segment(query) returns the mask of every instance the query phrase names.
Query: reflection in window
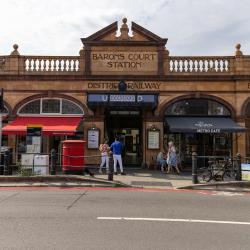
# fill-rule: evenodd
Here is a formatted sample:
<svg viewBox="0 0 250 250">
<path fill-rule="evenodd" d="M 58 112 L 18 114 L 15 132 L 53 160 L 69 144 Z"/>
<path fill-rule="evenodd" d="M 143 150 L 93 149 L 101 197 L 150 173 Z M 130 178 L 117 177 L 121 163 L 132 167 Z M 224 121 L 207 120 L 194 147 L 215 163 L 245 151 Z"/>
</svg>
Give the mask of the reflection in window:
<svg viewBox="0 0 250 250">
<path fill-rule="evenodd" d="M 43 99 L 42 102 L 42 113 L 60 113 L 60 100 L 56 99 Z"/>
<path fill-rule="evenodd" d="M 66 100 L 62 100 L 62 114 L 80 114 L 84 113 L 82 111 L 77 105 L 70 101 Z"/>
<path fill-rule="evenodd" d="M 171 105 L 166 109 L 165 114 L 166 115 L 174 115 L 178 116 L 185 115 L 189 115 L 196 116 L 194 115 L 205 116 L 229 116 L 231 115 L 229 110 L 223 105 L 215 101 L 213 101 L 205 99 L 187 99 L 175 103 Z"/>
</svg>

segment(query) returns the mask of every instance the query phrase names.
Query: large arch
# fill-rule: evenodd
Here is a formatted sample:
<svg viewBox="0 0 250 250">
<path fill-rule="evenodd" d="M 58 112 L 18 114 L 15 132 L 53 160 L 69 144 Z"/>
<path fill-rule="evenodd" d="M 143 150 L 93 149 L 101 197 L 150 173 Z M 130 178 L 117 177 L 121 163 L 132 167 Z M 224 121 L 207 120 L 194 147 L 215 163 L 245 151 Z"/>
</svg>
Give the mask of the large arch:
<svg viewBox="0 0 250 250">
<path fill-rule="evenodd" d="M 240 113 L 241 117 L 246 117 L 247 109 L 248 109 L 248 105 L 250 105 L 250 97 L 248 97 L 244 102 L 242 106 L 241 111 Z"/>
<path fill-rule="evenodd" d="M 168 107 L 176 102 L 181 101 L 187 99 L 206 99 L 215 101 L 222 104 L 223 105 L 227 108 L 229 109 L 232 118 L 235 119 L 236 115 L 236 110 L 232 107 L 233 106 L 223 99 L 219 98 L 220 97 L 210 95 L 200 94 L 197 97 L 197 94 L 191 94 L 187 95 L 182 95 L 172 99 L 169 101 L 164 103 L 159 107 L 160 111 L 159 113 L 161 117 L 163 117 L 165 116 L 165 112 L 167 108 Z"/>
<path fill-rule="evenodd" d="M 240 113 L 242 121 L 244 122 L 247 129 L 245 136 L 245 155 L 249 157 L 250 155 L 250 97 L 248 97 L 244 102 L 241 108 L 241 112 Z"/>
<path fill-rule="evenodd" d="M 50 96 L 46 94 L 40 94 L 36 95 L 30 96 L 24 99 L 17 104 L 16 105 L 13 109 L 12 113 L 16 116 L 18 111 L 21 107 L 27 103 L 28 103 L 34 100 L 44 98 L 60 98 L 65 99 L 77 104 L 77 105 L 81 107 L 84 112 L 84 115 L 87 116 L 88 114 L 88 110 L 87 106 L 78 100 L 74 98 L 71 96 L 60 94 L 55 94 L 52 96 Z"/>
</svg>

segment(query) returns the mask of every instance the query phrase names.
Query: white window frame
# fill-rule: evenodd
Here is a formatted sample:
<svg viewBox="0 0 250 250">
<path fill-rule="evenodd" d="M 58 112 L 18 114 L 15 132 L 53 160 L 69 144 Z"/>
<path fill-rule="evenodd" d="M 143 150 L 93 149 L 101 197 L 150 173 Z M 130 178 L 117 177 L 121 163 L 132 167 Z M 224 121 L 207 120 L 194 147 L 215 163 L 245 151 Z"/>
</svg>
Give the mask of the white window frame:
<svg viewBox="0 0 250 250">
<path fill-rule="evenodd" d="M 24 104 L 18 109 L 17 114 L 20 116 L 54 116 L 75 116 L 80 116 L 80 117 L 84 115 L 84 110 L 76 103 L 70 100 L 63 98 L 37 98 L 39 99 L 34 99 Z M 58 113 L 43 113 L 42 110 L 42 106 L 43 100 L 59 100 L 60 102 L 60 112 Z M 70 102 L 77 106 L 83 112 L 80 114 L 62 114 L 62 101 L 64 100 L 68 101 Z M 20 113 L 20 110 L 31 102 L 39 100 L 40 100 L 40 113 L 38 114 Z"/>
</svg>

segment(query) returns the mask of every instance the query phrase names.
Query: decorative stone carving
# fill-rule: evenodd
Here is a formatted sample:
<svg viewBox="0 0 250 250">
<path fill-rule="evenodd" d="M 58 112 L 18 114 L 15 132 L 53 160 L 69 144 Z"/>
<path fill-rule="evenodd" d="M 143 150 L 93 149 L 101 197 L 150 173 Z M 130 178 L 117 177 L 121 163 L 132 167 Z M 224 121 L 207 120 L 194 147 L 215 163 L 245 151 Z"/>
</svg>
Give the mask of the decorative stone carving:
<svg viewBox="0 0 250 250">
<path fill-rule="evenodd" d="M 121 40 L 129 40 L 131 37 L 127 34 L 129 33 L 129 29 L 127 23 L 127 18 L 123 18 L 123 23 L 120 29 L 121 34 L 120 37 L 117 37 Z"/>
<path fill-rule="evenodd" d="M 235 55 L 236 56 L 242 56 L 243 54 L 241 50 L 240 51 L 241 45 L 242 44 L 238 44 L 234 47 L 236 48 Z"/>
<path fill-rule="evenodd" d="M 20 54 L 18 51 L 18 45 L 16 44 L 13 45 L 14 50 L 12 51 L 10 55 L 14 56 L 12 55 L 16 56 L 19 56 Z"/>
</svg>

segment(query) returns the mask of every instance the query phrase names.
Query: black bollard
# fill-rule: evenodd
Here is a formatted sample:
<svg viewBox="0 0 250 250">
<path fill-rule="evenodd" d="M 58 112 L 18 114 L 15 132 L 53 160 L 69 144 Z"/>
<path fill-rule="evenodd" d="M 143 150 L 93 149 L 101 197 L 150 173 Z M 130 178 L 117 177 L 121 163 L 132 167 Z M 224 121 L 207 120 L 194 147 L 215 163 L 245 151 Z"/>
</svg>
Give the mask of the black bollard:
<svg viewBox="0 0 250 250">
<path fill-rule="evenodd" d="M 4 153 L 4 173 L 2 174 L 6 175 L 9 175 L 9 153 L 10 152 L 6 151 Z"/>
<path fill-rule="evenodd" d="M 4 173 L 4 153 L 2 152 L 0 152 L 0 175 L 3 175 Z"/>
<path fill-rule="evenodd" d="M 108 175 L 108 179 L 109 181 L 113 181 L 113 157 L 111 156 L 109 160 L 109 166 Z"/>
<path fill-rule="evenodd" d="M 194 152 L 192 154 L 192 180 L 193 184 L 197 184 L 198 183 L 197 172 L 197 154 L 198 153 Z"/>
<path fill-rule="evenodd" d="M 51 151 L 51 158 L 50 173 L 52 175 L 56 175 L 56 162 L 57 158 L 56 155 L 56 151 L 57 150 L 53 149 Z"/>
<path fill-rule="evenodd" d="M 236 180 L 241 181 L 242 181 L 242 177 L 241 162 L 241 154 L 239 153 L 237 153 L 236 158 L 237 165 L 237 169 Z"/>
</svg>

